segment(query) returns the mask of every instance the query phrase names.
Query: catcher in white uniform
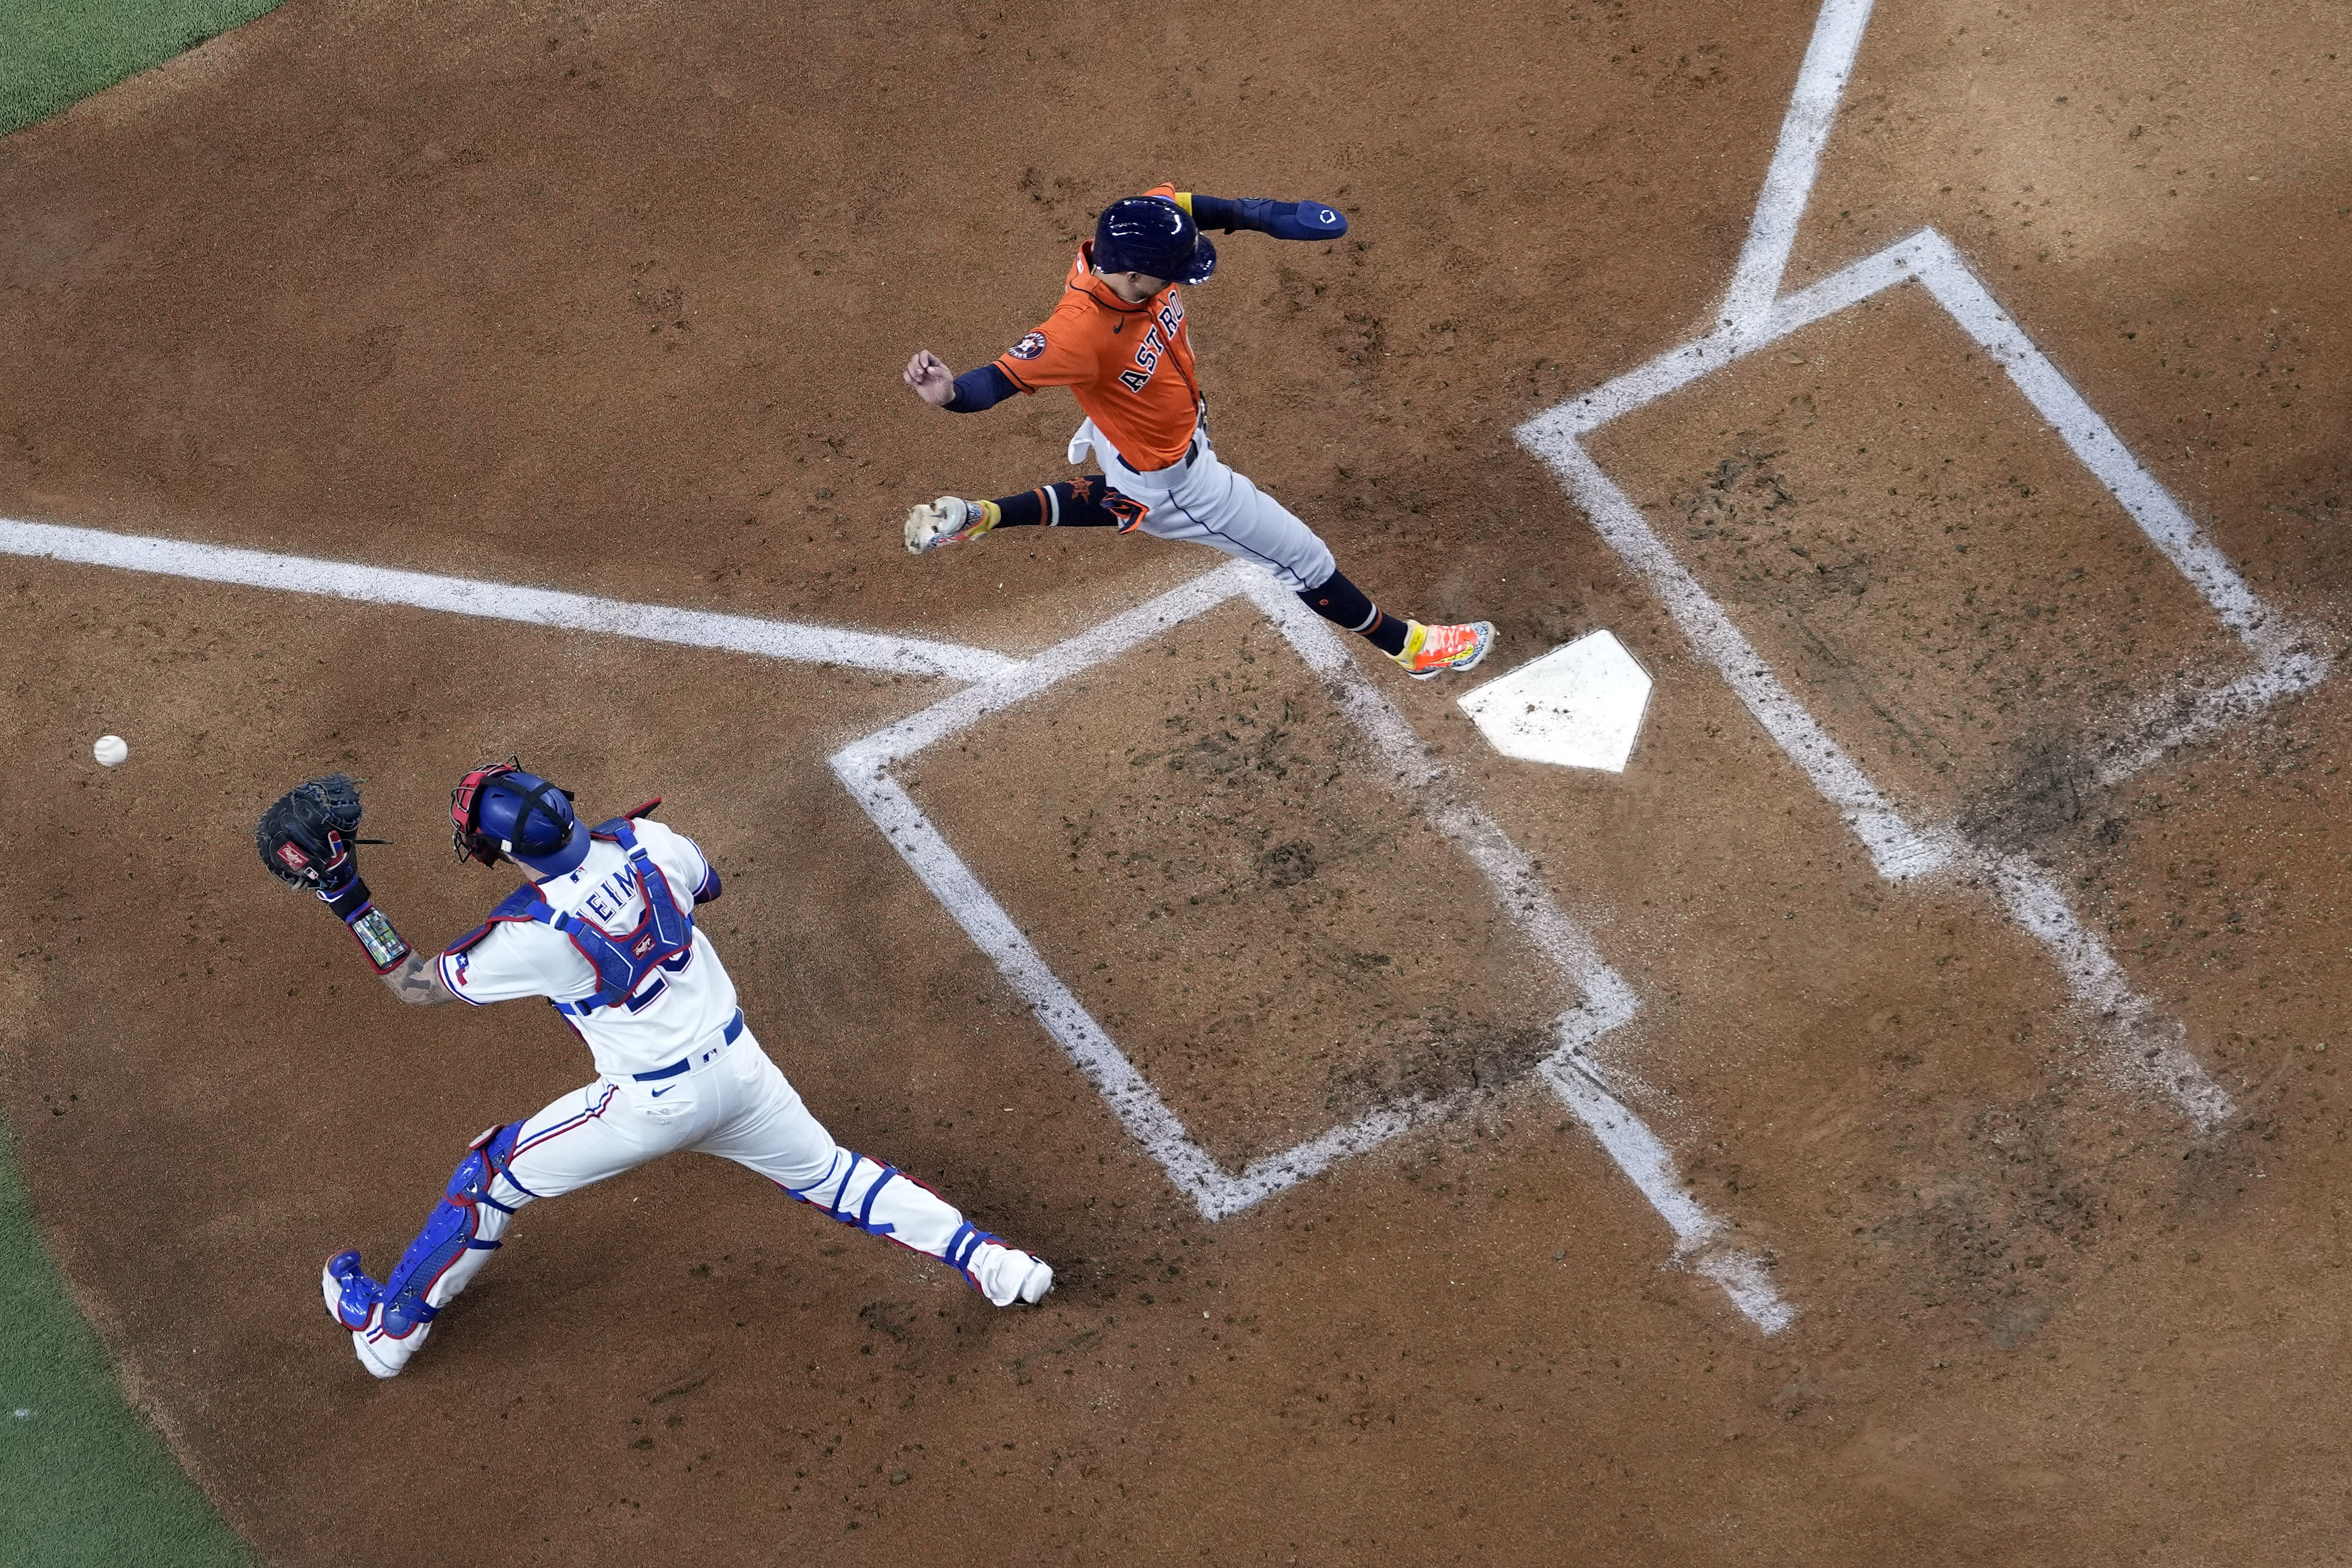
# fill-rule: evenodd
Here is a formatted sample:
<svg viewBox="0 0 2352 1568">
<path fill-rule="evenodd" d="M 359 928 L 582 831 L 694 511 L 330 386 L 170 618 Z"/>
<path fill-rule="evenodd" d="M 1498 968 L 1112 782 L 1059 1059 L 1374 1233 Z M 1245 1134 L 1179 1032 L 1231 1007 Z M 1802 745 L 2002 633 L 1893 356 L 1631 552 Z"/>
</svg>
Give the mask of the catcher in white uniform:
<svg viewBox="0 0 2352 1568">
<path fill-rule="evenodd" d="M 489 866 L 510 855 L 531 877 L 481 925 L 434 960 L 408 950 L 356 874 L 357 790 L 342 776 L 308 782 L 271 806 L 256 835 L 265 863 L 284 880 L 310 889 L 345 921 L 380 976 L 402 1001 L 424 1005 L 546 997 L 592 1052 L 598 1078 L 524 1121 L 491 1127 L 474 1141 L 421 1232 L 381 1283 L 362 1271 L 359 1252 L 341 1251 L 326 1263 L 322 1282 L 327 1309 L 352 1335 L 359 1361 L 379 1378 L 396 1375 L 425 1341 L 436 1313 L 471 1280 L 523 1204 L 571 1192 L 675 1150 L 698 1151 L 735 1160 L 838 1219 L 952 1264 L 993 1304 L 1035 1303 L 1053 1284 L 1049 1266 L 970 1224 L 946 1201 L 894 1168 L 837 1145 L 747 1028 L 733 984 L 693 910 L 720 895 L 720 879 L 694 841 L 647 816 L 659 799 L 591 828 L 575 818 L 569 794 L 509 763 L 470 772 L 452 794 L 456 852 Z"/>
</svg>

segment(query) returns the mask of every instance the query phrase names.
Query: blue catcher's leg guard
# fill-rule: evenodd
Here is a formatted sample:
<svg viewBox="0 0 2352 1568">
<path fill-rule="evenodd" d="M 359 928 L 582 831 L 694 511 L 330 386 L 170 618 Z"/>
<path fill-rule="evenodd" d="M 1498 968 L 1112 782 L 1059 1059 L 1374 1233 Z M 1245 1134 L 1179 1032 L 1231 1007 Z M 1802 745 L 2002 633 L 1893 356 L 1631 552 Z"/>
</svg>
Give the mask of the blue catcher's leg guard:
<svg viewBox="0 0 2352 1568">
<path fill-rule="evenodd" d="M 476 1141 L 453 1174 L 442 1198 L 390 1275 L 380 1284 L 362 1271 L 357 1251 L 338 1252 L 326 1265 L 322 1279 L 329 1310 L 352 1335 L 358 1358 L 378 1378 L 396 1375 L 423 1343 L 440 1308 L 460 1292 L 495 1248 L 513 1212 L 535 1196 L 513 1178 L 509 1163 L 520 1123 L 491 1129 Z"/>
</svg>

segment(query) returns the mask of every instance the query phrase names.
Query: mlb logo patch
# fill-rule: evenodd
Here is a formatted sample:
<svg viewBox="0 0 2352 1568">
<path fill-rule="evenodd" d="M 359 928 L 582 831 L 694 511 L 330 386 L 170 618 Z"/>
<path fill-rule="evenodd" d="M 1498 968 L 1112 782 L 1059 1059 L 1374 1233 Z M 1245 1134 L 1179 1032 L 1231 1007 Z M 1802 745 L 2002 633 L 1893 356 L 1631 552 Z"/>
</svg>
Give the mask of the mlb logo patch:
<svg viewBox="0 0 2352 1568">
<path fill-rule="evenodd" d="M 1042 331 L 1033 331 L 1027 334 L 1009 351 L 1012 356 L 1023 360 L 1034 360 L 1043 353 L 1047 345 L 1046 338 Z"/>
</svg>

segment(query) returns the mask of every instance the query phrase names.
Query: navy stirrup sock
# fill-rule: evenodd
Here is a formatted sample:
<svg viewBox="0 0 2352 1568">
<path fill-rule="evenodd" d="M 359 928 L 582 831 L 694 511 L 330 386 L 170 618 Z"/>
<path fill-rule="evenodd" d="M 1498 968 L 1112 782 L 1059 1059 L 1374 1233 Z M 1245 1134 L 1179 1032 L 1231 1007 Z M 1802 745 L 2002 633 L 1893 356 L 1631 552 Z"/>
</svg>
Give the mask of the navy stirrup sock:
<svg viewBox="0 0 2352 1568">
<path fill-rule="evenodd" d="M 998 528 L 1037 525 L 1067 527 L 1118 526 L 1120 520 L 1099 503 L 1109 489 L 1104 475 L 1085 475 L 1075 480 L 1061 481 L 994 500 L 1001 512 Z"/>
<path fill-rule="evenodd" d="M 1316 588 L 1300 592 L 1297 596 L 1321 617 L 1348 631 L 1363 636 L 1383 653 L 1394 657 L 1402 651 L 1408 632 L 1407 622 L 1381 612 L 1363 591 L 1336 569 L 1327 581 Z"/>
</svg>

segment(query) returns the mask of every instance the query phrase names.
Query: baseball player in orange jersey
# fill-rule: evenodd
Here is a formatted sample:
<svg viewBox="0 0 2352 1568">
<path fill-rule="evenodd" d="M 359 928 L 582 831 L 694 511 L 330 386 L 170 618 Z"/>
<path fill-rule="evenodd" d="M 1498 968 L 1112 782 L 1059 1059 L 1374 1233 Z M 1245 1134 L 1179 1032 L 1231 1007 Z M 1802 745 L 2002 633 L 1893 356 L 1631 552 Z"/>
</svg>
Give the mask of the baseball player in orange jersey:
<svg viewBox="0 0 2352 1568">
<path fill-rule="evenodd" d="M 952 412 L 976 412 L 1018 394 L 1067 385 L 1086 416 L 1068 446 L 1069 461 L 1082 463 L 1090 448 L 1103 471 L 988 501 L 946 496 L 911 510 L 906 524 L 906 547 L 918 555 L 1004 526 L 1100 526 L 1202 543 L 1265 566 L 1321 616 L 1365 637 L 1420 679 L 1471 668 L 1485 658 L 1496 637 L 1490 622 L 1430 626 L 1386 614 L 1339 570 L 1330 549 L 1299 519 L 1218 458 L 1211 447 L 1181 288 L 1207 280 L 1217 253 L 1201 230 L 1251 230 L 1303 242 L 1335 238 L 1348 230 L 1345 216 L 1320 203 L 1221 198 L 1161 187 L 1113 203 L 1098 217 L 1094 241 L 1081 245 L 1053 314 L 993 363 L 959 376 L 928 349 L 912 356 L 903 378 L 927 402 Z"/>
</svg>

